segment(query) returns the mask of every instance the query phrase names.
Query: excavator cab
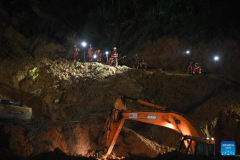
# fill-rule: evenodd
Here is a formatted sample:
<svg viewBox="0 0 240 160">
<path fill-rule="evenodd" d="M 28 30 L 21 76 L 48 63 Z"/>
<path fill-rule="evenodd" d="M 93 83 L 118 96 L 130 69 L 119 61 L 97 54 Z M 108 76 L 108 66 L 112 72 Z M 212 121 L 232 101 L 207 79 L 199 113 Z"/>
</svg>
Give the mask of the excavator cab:
<svg viewBox="0 0 240 160">
<path fill-rule="evenodd" d="M 32 118 L 32 108 L 25 106 L 20 102 L 12 102 L 12 101 L 0 98 L 0 118 L 7 119 L 17 119 L 28 120 Z"/>
<path fill-rule="evenodd" d="M 206 139 L 206 140 L 202 138 L 196 137 L 187 136 L 183 136 L 179 149 L 179 153 L 180 152 L 184 154 L 192 154 L 210 156 L 215 155 L 215 143 L 214 139 L 208 140 L 210 139 Z"/>
</svg>

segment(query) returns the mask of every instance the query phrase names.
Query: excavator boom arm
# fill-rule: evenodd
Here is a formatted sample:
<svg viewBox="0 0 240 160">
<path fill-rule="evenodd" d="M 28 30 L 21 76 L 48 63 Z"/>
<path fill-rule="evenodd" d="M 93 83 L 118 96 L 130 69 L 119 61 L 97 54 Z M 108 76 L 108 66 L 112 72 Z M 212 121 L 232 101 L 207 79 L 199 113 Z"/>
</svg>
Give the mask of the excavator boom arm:
<svg viewBox="0 0 240 160">
<path fill-rule="evenodd" d="M 121 96 L 114 102 L 113 106 L 114 106 L 110 114 L 109 118 L 105 127 L 105 129 L 107 133 L 107 145 L 108 149 L 107 154 L 102 158 L 107 158 L 111 153 L 116 141 L 119 134 L 126 119 L 152 124 L 169 128 L 174 130 L 178 132 L 183 136 L 195 137 L 196 138 L 202 139 L 203 142 L 206 137 L 192 119 L 180 113 L 169 110 L 167 110 L 167 107 L 158 106 L 141 100 L 137 100 L 138 103 L 146 105 L 155 108 L 160 109 L 156 111 L 136 111 L 128 110 L 126 107 L 125 101 L 125 97 Z M 187 143 L 184 144 L 187 146 Z"/>
<path fill-rule="evenodd" d="M 154 112 L 146 111 L 148 112 L 142 111 L 133 112 L 129 111 L 131 112 L 122 112 L 121 114 L 123 118 L 133 120 L 142 122 L 156 125 L 161 126 L 172 129 L 178 132 L 183 135 L 190 135 L 196 137 L 205 138 L 205 136 L 199 130 L 199 129 L 190 122 L 187 117 L 185 117 L 180 114 L 176 112 L 170 111 L 162 111 Z"/>
</svg>

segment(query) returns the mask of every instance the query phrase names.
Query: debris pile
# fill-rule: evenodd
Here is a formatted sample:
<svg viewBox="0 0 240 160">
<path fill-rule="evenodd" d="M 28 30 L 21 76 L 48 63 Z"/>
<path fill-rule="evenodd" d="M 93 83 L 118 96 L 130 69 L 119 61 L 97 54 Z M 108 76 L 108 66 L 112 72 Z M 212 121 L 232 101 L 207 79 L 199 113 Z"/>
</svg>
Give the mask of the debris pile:
<svg viewBox="0 0 240 160">
<path fill-rule="evenodd" d="M 83 63 L 75 61 L 74 62 L 70 62 L 66 60 L 61 60 L 63 61 L 53 61 L 53 62 L 50 67 L 50 71 L 46 71 L 49 73 L 53 73 L 54 76 L 59 78 L 59 80 L 64 80 L 71 81 L 73 78 L 77 83 L 80 78 L 84 78 L 86 80 L 97 80 L 99 81 L 111 76 L 118 74 L 127 72 L 130 68 L 126 66 L 121 66 L 115 67 L 107 65 L 102 64 L 97 62 L 93 63 Z"/>
</svg>

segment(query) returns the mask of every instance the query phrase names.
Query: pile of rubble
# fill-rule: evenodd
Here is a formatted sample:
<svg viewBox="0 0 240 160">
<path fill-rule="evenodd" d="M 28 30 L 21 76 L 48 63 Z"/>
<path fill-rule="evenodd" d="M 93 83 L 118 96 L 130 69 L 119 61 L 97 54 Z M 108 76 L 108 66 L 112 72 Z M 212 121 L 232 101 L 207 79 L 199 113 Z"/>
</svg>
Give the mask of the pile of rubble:
<svg viewBox="0 0 240 160">
<path fill-rule="evenodd" d="M 95 80 L 102 80 L 108 77 L 113 75 L 118 74 L 126 73 L 130 68 L 125 66 L 121 66 L 115 67 L 107 65 L 102 64 L 97 62 L 87 63 L 83 63 L 75 61 L 71 62 L 68 61 L 64 59 L 63 60 L 59 60 L 53 61 L 50 67 L 50 70 L 47 71 L 47 73 L 53 73 L 54 76 L 59 78 L 59 80 L 65 80 L 70 81 L 74 79 L 74 81 L 78 81 L 81 78 Z"/>
</svg>

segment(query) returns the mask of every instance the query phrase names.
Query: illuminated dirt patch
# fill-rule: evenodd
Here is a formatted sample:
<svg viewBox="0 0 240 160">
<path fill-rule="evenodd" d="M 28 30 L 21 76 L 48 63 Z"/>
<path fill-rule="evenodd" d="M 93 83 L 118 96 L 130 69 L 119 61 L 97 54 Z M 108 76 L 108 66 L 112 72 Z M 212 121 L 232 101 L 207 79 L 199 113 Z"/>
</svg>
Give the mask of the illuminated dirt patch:
<svg viewBox="0 0 240 160">
<path fill-rule="evenodd" d="M 5 148 L 4 151 L 11 155 L 23 157 L 34 156 L 44 153 L 53 151 L 57 148 L 68 155 L 78 156 L 91 157 L 95 156 L 95 152 L 97 148 L 98 136 L 101 131 L 103 126 L 99 126 L 89 125 L 90 126 L 76 124 L 66 123 L 60 122 L 50 123 L 44 120 L 37 120 L 30 122 L 19 122 L 16 126 L 9 123 L 0 123 L 1 134 L 8 137 L 9 144 L 6 146 L 2 146 Z M 114 148 L 112 157 L 116 157 L 120 158 L 134 156 L 155 157 L 159 154 L 166 153 L 173 150 L 173 149 L 156 143 L 145 138 L 137 134 L 130 129 L 124 128 L 120 134 Z M 101 144 L 99 149 L 105 148 L 105 140 L 103 140 Z M 2 149 L 0 151 L 3 151 L 3 147 Z"/>
</svg>

